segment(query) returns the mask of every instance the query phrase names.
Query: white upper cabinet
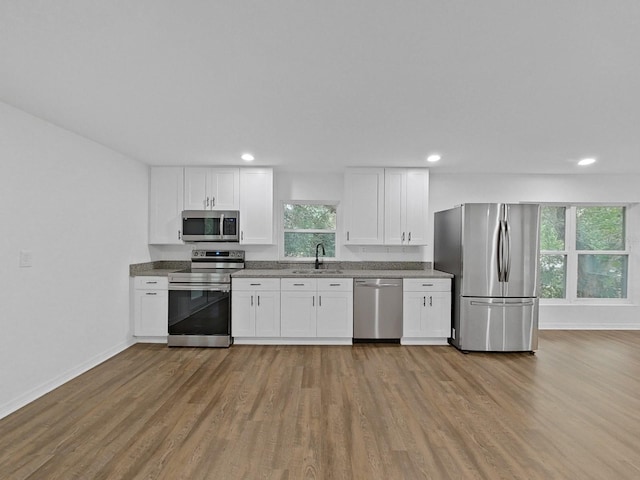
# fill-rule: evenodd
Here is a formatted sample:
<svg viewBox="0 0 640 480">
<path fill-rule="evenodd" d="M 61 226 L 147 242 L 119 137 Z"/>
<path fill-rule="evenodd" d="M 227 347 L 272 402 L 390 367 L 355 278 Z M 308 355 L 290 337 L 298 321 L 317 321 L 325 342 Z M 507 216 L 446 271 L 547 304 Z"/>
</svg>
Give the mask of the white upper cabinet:
<svg viewBox="0 0 640 480">
<path fill-rule="evenodd" d="M 384 168 L 352 168 L 345 171 L 344 209 L 345 214 L 344 229 L 345 233 L 344 244 L 364 245 L 369 244 L 382 244 L 384 239 Z"/>
<path fill-rule="evenodd" d="M 346 170 L 344 195 L 345 229 L 344 243 L 358 245 L 427 245 L 429 173 L 427 168 L 351 168 Z"/>
<path fill-rule="evenodd" d="M 184 210 L 238 210 L 240 201 L 240 179 L 239 168 L 185 167 L 184 172 Z"/>
<path fill-rule="evenodd" d="M 428 191 L 429 187 L 429 174 L 427 169 L 386 168 L 385 173 L 385 186 L 384 219 L 385 223 L 384 238 L 384 245 L 425 245 L 427 240 Z"/>
<path fill-rule="evenodd" d="M 273 244 L 273 168 L 242 168 L 240 172 L 240 244 Z"/>
<path fill-rule="evenodd" d="M 181 234 L 182 222 L 181 215 L 183 208 L 183 167 L 151 167 L 150 172 L 149 222 L 149 244 L 182 244 Z"/>
</svg>

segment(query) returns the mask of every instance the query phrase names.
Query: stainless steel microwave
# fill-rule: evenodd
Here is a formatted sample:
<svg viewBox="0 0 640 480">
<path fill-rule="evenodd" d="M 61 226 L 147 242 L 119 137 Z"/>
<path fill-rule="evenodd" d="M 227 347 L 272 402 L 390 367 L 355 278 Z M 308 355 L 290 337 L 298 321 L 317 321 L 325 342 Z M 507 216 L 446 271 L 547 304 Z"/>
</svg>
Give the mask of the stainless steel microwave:
<svg viewBox="0 0 640 480">
<path fill-rule="evenodd" d="M 239 211 L 205 210 L 186 210 L 182 212 L 182 239 L 186 242 L 239 242 Z"/>
</svg>

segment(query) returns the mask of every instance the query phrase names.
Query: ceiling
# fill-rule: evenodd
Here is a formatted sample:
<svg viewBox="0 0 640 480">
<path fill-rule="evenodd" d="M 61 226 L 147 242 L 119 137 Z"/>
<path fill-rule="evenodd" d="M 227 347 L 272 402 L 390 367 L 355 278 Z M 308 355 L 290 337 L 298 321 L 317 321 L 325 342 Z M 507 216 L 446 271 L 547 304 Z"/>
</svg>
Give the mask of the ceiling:
<svg viewBox="0 0 640 480">
<path fill-rule="evenodd" d="M 272 165 L 286 170 L 335 171 L 347 166 L 424 166 L 427 153 L 440 152 L 443 160 L 430 166 L 441 172 L 611 173 L 640 173 L 640 3 L 636 0 L 542 0 L 523 2 L 508 0 L 266 0 L 62 0 L 1 0 L 0 5 L 0 100 L 151 165 L 241 164 L 240 155 L 248 151 L 255 155 L 254 165 Z M 579 169 L 574 163 L 585 156 L 597 157 L 596 165 Z"/>
</svg>

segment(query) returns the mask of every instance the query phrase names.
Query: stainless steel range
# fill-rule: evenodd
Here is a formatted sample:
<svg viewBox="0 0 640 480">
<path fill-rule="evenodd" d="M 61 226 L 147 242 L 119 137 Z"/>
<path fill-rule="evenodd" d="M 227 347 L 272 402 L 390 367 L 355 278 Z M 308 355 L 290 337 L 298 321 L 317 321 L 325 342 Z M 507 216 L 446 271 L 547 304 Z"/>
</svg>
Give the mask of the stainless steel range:
<svg viewBox="0 0 640 480">
<path fill-rule="evenodd" d="M 232 344 L 231 329 L 231 273 L 244 268 L 244 251 L 202 250 L 193 250 L 192 255 L 191 268 L 169 274 L 169 297 L 168 346 L 228 347 Z"/>
</svg>

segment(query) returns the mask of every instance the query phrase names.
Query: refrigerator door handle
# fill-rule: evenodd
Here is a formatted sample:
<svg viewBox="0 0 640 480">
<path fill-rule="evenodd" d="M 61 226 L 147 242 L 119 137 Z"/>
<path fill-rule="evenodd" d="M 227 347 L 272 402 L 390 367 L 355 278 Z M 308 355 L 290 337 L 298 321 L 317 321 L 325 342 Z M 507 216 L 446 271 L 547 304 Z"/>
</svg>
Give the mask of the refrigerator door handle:
<svg viewBox="0 0 640 480">
<path fill-rule="evenodd" d="M 479 306 L 502 307 L 514 307 L 531 306 L 535 305 L 533 301 L 515 302 L 496 303 L 492 302 L 472 301 L 471 300 L 470 305 Z"/>
<path fill-rule="evenodd" d="M 500 219 L 499 226 L 499 230 L 497 250 L 498 275 L 498 282 L 504 282 L 504 229 L 504 222 Z"/>
<path fill-rule="evenodd" d="M 511 231 L 510 226 L 508 221 L 505 221 L 505 248 L 504 271 L 504 281 L 508 283 L 509 279 L 511 262 Z"/>
</svg>

